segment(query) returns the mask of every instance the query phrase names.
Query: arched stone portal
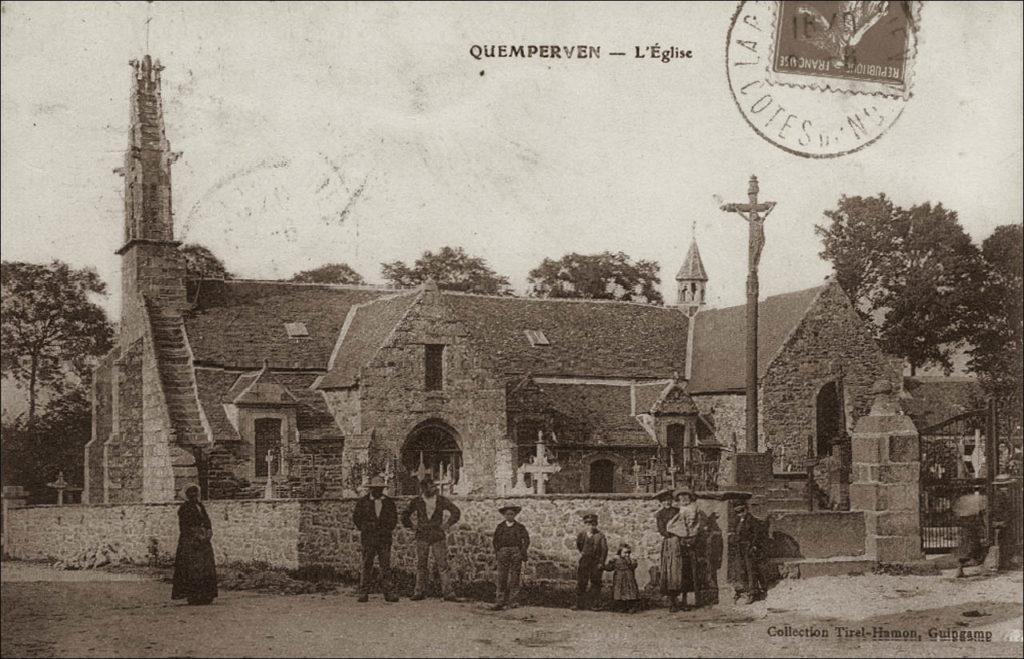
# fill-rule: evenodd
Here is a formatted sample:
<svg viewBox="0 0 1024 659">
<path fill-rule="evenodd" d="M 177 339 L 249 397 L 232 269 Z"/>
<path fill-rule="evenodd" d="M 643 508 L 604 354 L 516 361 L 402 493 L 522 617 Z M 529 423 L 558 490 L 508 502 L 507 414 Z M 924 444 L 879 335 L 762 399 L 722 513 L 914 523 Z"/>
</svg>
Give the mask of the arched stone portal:
<svg viewBox="0 0 1024 659">
<path fill-rule="evenodd" d="M 401 493 L 406 494 L 417 494 L 418 482 L 421 476 L 439 479 L 450 471 L 453 481 L 457 483 L 462 467 L 462 453 L 459 443 L 458 433 L 449 425 L 439 420 L 429 420 L 418 425 L 410 432 L 402 448 L 401 461 L 404 471 L 401 481 Z"/>
</svg>

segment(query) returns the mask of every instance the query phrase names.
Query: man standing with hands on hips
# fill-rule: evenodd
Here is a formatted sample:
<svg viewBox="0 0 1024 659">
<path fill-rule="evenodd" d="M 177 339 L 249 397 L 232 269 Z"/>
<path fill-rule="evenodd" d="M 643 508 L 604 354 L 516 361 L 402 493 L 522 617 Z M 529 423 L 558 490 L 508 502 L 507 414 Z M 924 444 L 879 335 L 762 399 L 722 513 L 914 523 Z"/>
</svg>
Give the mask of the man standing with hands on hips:
<svg viewBox="0 0 1024 659">
<path fill-rule="evenodd" d="M 421 495 L 413 499 L 402 513 L 403 527 L 414 529 L 416 545 L 417 567 L 414 596 L 410 599 L 418 601 L 424 599 L 429 576 L 429 560 L 432 555 L 438 568 L 444 601 L 459 601 L 452 591 L 447 560 L 446 532 L 460 520 L 461 512 L 455 504 L 438 492 L 438 484 L 429 479 L 421 482 Z M 449 515 L 445 521 L 446 510 Z"/>
</svg>

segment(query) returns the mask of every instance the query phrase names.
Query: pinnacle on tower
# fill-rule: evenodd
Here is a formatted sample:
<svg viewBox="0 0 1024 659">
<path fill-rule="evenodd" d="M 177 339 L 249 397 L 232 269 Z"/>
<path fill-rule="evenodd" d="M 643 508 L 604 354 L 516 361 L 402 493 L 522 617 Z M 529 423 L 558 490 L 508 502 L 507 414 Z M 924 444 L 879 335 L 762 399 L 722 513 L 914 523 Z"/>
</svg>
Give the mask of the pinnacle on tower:
<svg viewBox="0 0 1024 659">
<path fill-rule="evenodd" d="M 677 306 L 682 308 L 691 316 L 695 315 L 705 303 L 705 292 L 706 284 L 709 278 L 703 265 L 695 237 L 691 242 L 689 250 L 682 266 L 676 276 L 677 286 Z"/>
</svg>

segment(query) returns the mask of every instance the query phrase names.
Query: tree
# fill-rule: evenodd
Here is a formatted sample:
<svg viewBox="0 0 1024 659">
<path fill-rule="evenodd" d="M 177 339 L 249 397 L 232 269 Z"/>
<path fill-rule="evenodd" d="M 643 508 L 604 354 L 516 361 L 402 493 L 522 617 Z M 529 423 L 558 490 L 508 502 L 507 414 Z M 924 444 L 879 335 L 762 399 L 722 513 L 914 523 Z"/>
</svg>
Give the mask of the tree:
<svg viewBox="0 0 1024 659">
<path fill-rule="evenodd" d="M 85 382 L 97 357 L 106 353 L 112 347 L 113 329 L 103 309 L 91 300 L 90 296 L 106 294 L 106 287 L 93 268 L 74 269 L 59 260 L 47 265 L 4 261 L 0 266 L 0 287 L 2 291 L 2 321 L 0 325 L 0 366 L 2 373 L 27 388 L 29 400 L 28 423 L 31 428 L 37 414 L 37 397 L 43 387 L 59 395 L 76 381 Z"/>
<path fill-rule="evenodd" d="M 532 294 L 539 297 L 606 299 L 641 302 L 651 304 L 662 304 L 663 299 L 656 287 L 660 283 L 659 266 L 656 262 L 641 260 L 634 262 L 623 252 L 606 252 L 592 255 L 568 254 L 557 260 L 545 258 L 539 266 L 530 271 L 528 279 Z"/>
<path fill-rule="evenodd" d="M 227 270 L 223 262 L 208 248 L 202 245 L 194 243 L 190 243 L 179 247 L 179 253 L 184 257 L 187 279 L 231 279 L 235 276 Z"/>
<path fill-rule="evenodd" d="M 975 373 L 986 392 L 996 397 L 1019 401 L 1024 382 L 1024 321 L 1022 317 L 1022 299 L 1024 292 L 1024 240 L 1021 224 L 1000 226 L 983 242 L 981 251 L 986 265 L 986 278 L 978 294 L 983 312 L 971 341 L 969 368 Z"/>
<path fill-rule="evenodd" d="M 361 285 L 366 283 L 363 277 L 348 265 L 343 263 L 331 263 L 309 270 L 302 271 L 293 276 L 291 281 L 302 283 L 323 283 L 346 284 L 356 284 Z"/>
<path fill-rule="evenodd" d="M 824 242 L 821 257 L 831 262 L 835 268 L 837 281 L 855 303 L 862 316 L 872 321 L 875 337 L 887 352 L 907 359 L 913 374 L 925 364 L 937 364 L 949 372 L 952 368 L 952 356 L 960 345 L 969 338 L 978 320 L 977 289 L 983 277 L 983 266 L 980 252 L 960 225 L 955 212 L 926 203 L 903 209 L 895 205 L 882 193 L 875 197 L 841 197 L 836 209 L 824 211 L 830 223 L 814 227 Z"/>
<path fill-rule="evenodd" d="M 404 262 L 398 261 L 382 264 L 381 268 L 382 276 L 393 286 L 401 288 L 418 286 L 428 279 L 432 279 L 443 289 L 484 294 L 510 294 L 510 286 L 508 277 L 497 275 L 482 258 L 467 255 L 461 247 L 453 248 L 445 246 L 436 253 L 427 250 L 410 268 Z"/>
</svg>

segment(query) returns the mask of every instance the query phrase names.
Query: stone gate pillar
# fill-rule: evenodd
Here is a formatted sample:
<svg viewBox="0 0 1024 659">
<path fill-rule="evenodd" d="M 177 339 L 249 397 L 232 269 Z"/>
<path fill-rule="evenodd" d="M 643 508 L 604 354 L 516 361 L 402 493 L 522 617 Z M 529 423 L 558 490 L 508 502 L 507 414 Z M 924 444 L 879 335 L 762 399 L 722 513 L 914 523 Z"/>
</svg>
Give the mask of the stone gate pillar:
<svg viewBox="0 0 1024 659">
<path fill-rule="evenodd" d="M 915 426 L 909 417 L 902 414 L 890 384 L 879 380 L 871 390 L 875 397 L 870 414 L 859 419 L 852 434 L 852 463 L 850 493 L 850 510 L 864 512 L 866 527 L 866 552 L 869 557 L 880 562 L 903 562 L 921 558 L 919 511 L 919 436 Z"/>
</svg>

